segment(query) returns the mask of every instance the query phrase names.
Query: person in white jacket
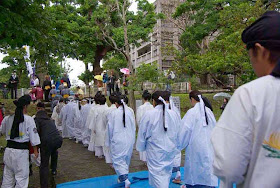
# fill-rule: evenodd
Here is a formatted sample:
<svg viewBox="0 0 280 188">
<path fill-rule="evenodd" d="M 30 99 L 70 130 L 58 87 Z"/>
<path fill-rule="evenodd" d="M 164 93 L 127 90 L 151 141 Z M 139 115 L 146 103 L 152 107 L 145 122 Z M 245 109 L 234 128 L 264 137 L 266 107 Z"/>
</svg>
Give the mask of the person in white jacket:
<svg viewBox="0 0 280 188">
<path fill-rule="evenodd" d="M 140 122 L 145 113 L 150 110 L 154 109 L 153 105 L 149 102 L 151 99 L 151 94 L 146 90 L 145 90 L 142 95 L 143 105 L 142 105 L 138 107 L 136 113 L 136 118 L 137 124 L 139 127 L 140 123 Z M 146 158 L 146 153 L 144 150 L 143 152 L 139 152 L 140 160 L 146 163 L 147 159 Z"/>
<path fill-rule="evenodd" d="M 180 120 L 175 112 L 166 107 L 166 101 L 162 97 L 165 93 L 162 91 L 157 91 L 152 95 L 153 103 L 155 108 L 144 115 L 140 123 L 136 145 L 136 149 L 140 152 L 146 151 L 147 157 L 147 162 L 149 173 L 149 184 L 154 188 L 168 188 L 170 181 L 172 173 L 173 163 L 175 157 L 178 145 L 179 128 L 181 120 Z"/>
<path fill-rule="evenodd" d="M 280 99 L 279 101 L 280 88 L 280 13 L 276 11 L 269 11 L 245 30 L 242 35 L 242 41 L 246 44 L 254 71 L 259 78 L 238 88 L 230 100 L 215 128 L 212 135 L 212 141 L 215 155 L 214 162 L 214 172 L 221 180 L 220 188 L 231 188 L 233 183 L 237 183 L 237 187 L 252 188 L 280 188 L 280 180 L 278 172 L 280 171 Z"/>
</svg>

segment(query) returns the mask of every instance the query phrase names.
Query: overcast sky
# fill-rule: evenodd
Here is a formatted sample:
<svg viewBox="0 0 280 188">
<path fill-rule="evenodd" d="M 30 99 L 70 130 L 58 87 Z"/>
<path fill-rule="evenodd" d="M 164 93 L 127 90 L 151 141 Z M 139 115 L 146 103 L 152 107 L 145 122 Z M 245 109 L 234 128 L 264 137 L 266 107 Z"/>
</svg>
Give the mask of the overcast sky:
<svg viewBox="0 0 280 188">
<path fill-rule="evenodd" d="M 81 85 L 84 83 L 78 79 L 78 76 L 85 71 L 85 69 L 84 65 L 82 61 L 78 61 L 74 59 L 66 58 L 65 62 L 70 65 L 70 66 L 72 70 L 69 74 L 69 79 L 70 77 L 71 82 L 73 82 L 79 85 Z M 137 3 L 135 3 L 135 0 L 133 0 L 133 3 L 131 7 L 130 6 L 130 10 L 135 11 L 137 10 Z M 5 64 L 0 63 L 0 69 L 7 67 L 7 65 Z M 5 56 L 5 54 L 0 53 L 0 62 Z M 156 1 L 154 0 L 148 0 L 151 3 Z"/>
</svg>

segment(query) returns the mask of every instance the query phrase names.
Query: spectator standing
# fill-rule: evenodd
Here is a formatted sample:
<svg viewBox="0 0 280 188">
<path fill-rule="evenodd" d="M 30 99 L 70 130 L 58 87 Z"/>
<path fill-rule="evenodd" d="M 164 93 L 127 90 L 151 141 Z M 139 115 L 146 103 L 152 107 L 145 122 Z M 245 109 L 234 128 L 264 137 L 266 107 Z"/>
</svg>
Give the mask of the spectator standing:
<svg viewBox="0 0 280 188">
<path fill-rule="evenodd" d="M 111 71 L 111 74 L 108 80 L 109 80 L 108 87 L 109 85 L 109 90 L 110 96 L 112 92 L 113 93 L 115 89 L 115 86 L 116 78 L 113 73 L 113 71 Z"/>
<path fill-rule="evenodd" d="M 19 80 L 16 74 L 16 71 L 14 71 L 11 76 L 9 80 L 9 84 L 11 91 L 11 99 L 16 99 L 17 97 L 17 88 L 19 81 Z"/>
<path fill-rule="evenodd" d="M 81 100 L 84 98 L 84 94 L 83 90 L 79 87 L 81 86 L 77 86 L 77 90 L 76 97 Z"/>
<path fill-rule="evenodd" d="M 8 93 L 9 91 L 6 84 L 3 85 L 3 90 L 2 91 L 3 97 L 4 99 L 8 99 Z"/>
<path fill-rule="evenodd" d="M 34 82 L 34 87 L 37 87 L 35 86 L 40 85 L 40 81 L 37 75 L 34 75 L 34 79 L 35 77 Z"/>
<path fill-rule="evenodd" d="M 47 102 L 49 102 L 49 94 L 51 89 L 51 85 L 50 76 L 48 75 L 45 76 L 45 81 L 43 82 L 43 86 L 42 87 L 44 91 L 44 95 L 46 103 Z"/>
<path fill-rule="evenodd" d="M 41 142 L 40 149 L 41 156 L 40 175 L 40 182 L 41 188 L 48 188 L 49 163 L 50 157 L 51 159 L 51 169 L 52 175 L 56 175 L 57 173 L 57 165 L 58 153 L 57 148 L 58 150 L 61 146 L 63 141 L 61 136 L 55 125 L 54 121 L 49 118 L 45 110 L 45 108 L 44 103 L 40 102 L 37 105 L 37 113 L 35 119 L 36 124 L 37 128 L 40 138 Z"/>
<path fill-rule="evenodd" d="M 35 101 L 36 100 L 39 102 L 42 100 L 43 100 L 44 91 L 43 90 L 40 86 L 41 85 L 37 85 L 36 87 L 32 89 L 31 93 L 34 93 L 35 95 L 35 99 L 36 97 Z"/>
<path fill-rule="evenodd" d="M 64 75 L 61 80 L 66 83 L 67 83 L 67 87 L 70 88 L 71 86 L 70 80 L 69 79 L 66 73 L 64 73 Z"/>
<path fill-rule="evenodd" d="M 63 83 L 64 88 L 61 92 L 61 94 L 64 99 L 68 99 L 68 98 L 70 95 L 70 90 L 67 86 L 67 83 L 65 83 L 67 82 Z"/>
</svg>

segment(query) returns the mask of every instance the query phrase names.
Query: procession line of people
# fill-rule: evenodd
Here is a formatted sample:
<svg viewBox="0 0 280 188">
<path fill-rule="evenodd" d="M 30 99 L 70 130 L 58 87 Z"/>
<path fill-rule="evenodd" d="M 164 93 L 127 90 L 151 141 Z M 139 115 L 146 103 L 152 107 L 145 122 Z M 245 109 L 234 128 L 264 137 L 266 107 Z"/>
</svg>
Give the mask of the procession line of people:
<svg viewBox="0 0 280 188">
<path fill-rule="evenodd" d="M 204 103 L 200 93 L 197 91 L 190 92 L 190 97 L 193 107 L 182 120 L 179 111 L 175 106 L 169 91 L 157 91 L 152 94 L 145 90 L 142 96 L 144 104 L 137 109 L 136 118 L 134 112 L 131 108 L 127 106 L 128 98 L 120 93 L 115 92 L 110 95 L 109 99 L 112 105 L 108 107 L 105 96 L 99 90 L 93 99 L 85 99 L 81 102 L 70 97 L 70 101 L 64 105 L 62 100 L 54 109 L 53 116 L 58 123 L 58 129 L 62 130 L 62 134 L 63 138 L 75 139 L 77 143 L 80 142 L 99 158 L 105 158 L 105 162 L 114 168 L 118 177 L 118 181 L 124 183 L 126 187 L 130 187 L 130 182 L 128 178 L 130 162 L 134 147 L 136 135 L 136 124 L 138 124 L 138 135 L 136 144 L 136 148 L 140 153 L 140 160 L 146 162 L 149 170 L 149 182 L 152 187 L 161 188 L 169 187 L 169 185 L 172 173 L 177 173 L 173 183 L 181 183 L 181 175 L 180 171 L 181 161 L 181 150 L 187 148 L 188 153 L 186 160 L 185 171 L 193 175 L 185 175 L 185 182 L 188 186 L 201 185 L 212 187 L 218 186 L 218 179 L 212 173 L 212 168 L 213 152 L 210 141 L 211 132 L 216 123 L 215 118 L 211 110 Z M 202 127 L 199 129 L 194 129 L 198 126 Z M 202 137 L 204 139 L 195 139 Z M 153 104 L 150 103 L 151 99 Z"/>
</svg>

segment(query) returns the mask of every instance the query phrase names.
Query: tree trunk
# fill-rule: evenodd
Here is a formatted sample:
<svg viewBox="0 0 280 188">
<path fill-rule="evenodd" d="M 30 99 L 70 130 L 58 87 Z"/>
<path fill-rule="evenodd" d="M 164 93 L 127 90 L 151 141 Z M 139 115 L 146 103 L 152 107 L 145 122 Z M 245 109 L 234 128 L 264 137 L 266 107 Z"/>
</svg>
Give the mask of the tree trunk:
<svg viewBox="0 0 280 188">
<path fill-rule="evenodd" d="M 134 71 L 130 56 L 130 55 L 129 51 L 130 52 L 128 39 L 127 30 L 127 25 L 124 25 L 124 31 L 125 47 L 125 52 L 128 64 L 128 67 L 130 71 L 132 77 L 133 75 L 134 77 Z M 129 91 L 129 105 L 135 112 L 136 110 L 136 103 L 135 98 L 134 91 L 135 90 L 131 89 Z"/>
</svg>

